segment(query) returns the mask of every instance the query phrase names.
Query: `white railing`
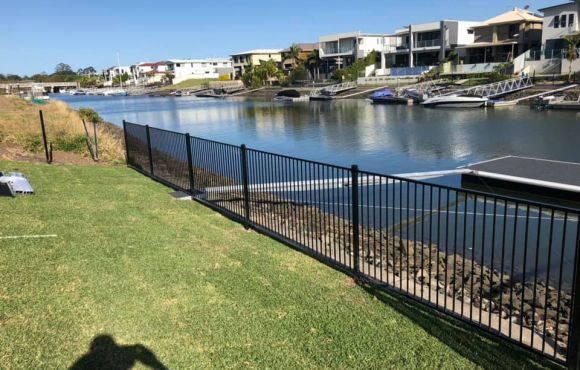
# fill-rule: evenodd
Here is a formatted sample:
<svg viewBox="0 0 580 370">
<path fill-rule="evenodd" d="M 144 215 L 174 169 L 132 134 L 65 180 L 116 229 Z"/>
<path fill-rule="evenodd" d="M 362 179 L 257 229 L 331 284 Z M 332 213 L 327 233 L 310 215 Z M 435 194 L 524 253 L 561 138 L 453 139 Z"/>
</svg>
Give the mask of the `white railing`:
<svg viewBox="0 0 580 370">
<path fill-rule="evenodd" d="M 460 94 L 478 96 L 491 98 L 514 92 L 532 87 L 533 83 L 529 77 L 522 78 L 516 78 L 485 85 L 477 86 L 466 89 L 445 94 L 444 95 Z"/>
</svg>

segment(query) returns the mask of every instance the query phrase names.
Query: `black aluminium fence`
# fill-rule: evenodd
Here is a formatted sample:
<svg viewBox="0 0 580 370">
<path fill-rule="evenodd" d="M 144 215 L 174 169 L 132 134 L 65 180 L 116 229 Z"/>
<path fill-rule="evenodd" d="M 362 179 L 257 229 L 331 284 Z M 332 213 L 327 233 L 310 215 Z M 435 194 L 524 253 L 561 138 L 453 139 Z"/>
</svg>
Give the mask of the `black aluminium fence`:
<svg viewBox="0 0 580 370">
<path fill-rule="evenodd" d="M 286 156 L 194 137 L 185 134 L 124 122 L 128 166 L 169 186 L 191 194 L 196 200 L 254 229 L 300 249 L 343 270 L 397 292 L 559 363 L 578 369 L 580 305 L 578 270 L 579 259 L 580 210 L 493 194 L 439 185 L 360 170 Z"/>
</svg>

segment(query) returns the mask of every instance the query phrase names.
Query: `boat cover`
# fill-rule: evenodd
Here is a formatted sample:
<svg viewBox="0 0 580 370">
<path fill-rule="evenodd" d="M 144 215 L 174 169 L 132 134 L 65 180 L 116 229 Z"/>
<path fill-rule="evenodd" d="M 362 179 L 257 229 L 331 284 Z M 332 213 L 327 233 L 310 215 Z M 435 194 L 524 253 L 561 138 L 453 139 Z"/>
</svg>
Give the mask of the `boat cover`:
<svg viewBox="0 0 580 370">
<path fill-rule="evenodd" d="M 376 98 L 392 96 L 394 95 L 390 89 L 384 89 L 374 92 L 371 96 L 371 98 Z"/>
</svg>

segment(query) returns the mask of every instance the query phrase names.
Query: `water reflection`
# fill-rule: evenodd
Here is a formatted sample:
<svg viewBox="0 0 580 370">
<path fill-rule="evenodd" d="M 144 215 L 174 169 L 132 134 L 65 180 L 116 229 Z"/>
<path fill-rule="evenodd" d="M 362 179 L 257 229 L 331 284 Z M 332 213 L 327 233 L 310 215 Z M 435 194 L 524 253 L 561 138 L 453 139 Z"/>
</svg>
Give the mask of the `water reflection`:
<svg viewBox="0 0 580 370">
<path fill-rule="evenodd" d="M 402 106 L 374 106 L 363 100 L 286 104 L 240 99 L 222 100 L 202 99 L 191 97 L 176 98 L 65 96 L 58 95 L 54 98 L 65 100 L 75 108 L 86 106 L 94 108 L 107 120 L 119 124 L 123 119 L 235 144 L 245 143 L 255 148 L 349 166 L 355 162 L 363 169 L 391 173 L 452 168 L 463 164 L 505 155 L 518 155 L 580 162 L 580 153 L 575 149 L 580 132 L 580 116 L 573 112 L 537 112 L 522 106 L 503 109 L 441 110 Z"/>
</svg>

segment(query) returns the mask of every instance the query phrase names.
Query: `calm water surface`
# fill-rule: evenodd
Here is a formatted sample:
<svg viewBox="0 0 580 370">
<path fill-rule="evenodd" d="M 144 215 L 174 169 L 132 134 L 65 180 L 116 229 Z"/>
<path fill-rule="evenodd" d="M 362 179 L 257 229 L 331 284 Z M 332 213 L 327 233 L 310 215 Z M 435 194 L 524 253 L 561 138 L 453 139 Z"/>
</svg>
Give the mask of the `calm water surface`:
<svg viewBox="0 0 580 370">
<path fill-rule="evenodd" d="M 91 107 L 108 121 L 121 125 L 122 119 L 234 144 L 244 143 L 253 148 L 347 166 L 358 164 L 361 169 L 393 174 L 429 170 L 450 169 L 465 164 L 506 155 L 517 155 L 580 162 L 580 114 L 575 112 L 538 111 L 525 107 L 462 110 L 428 109 L 420 107 L 373 105 L 363 100 L 349 100 L 330 102 L 282 103 L 240 99 L 219 100 L 190 97 L 177 98 L 76 96 L 54 95 L 52 98 L 64 100 L 75 108 Z"/>
</svg>

